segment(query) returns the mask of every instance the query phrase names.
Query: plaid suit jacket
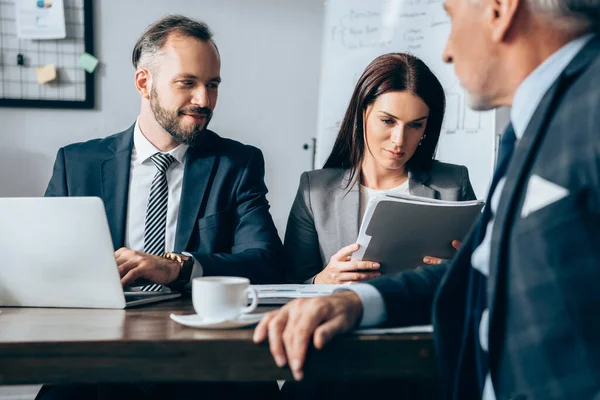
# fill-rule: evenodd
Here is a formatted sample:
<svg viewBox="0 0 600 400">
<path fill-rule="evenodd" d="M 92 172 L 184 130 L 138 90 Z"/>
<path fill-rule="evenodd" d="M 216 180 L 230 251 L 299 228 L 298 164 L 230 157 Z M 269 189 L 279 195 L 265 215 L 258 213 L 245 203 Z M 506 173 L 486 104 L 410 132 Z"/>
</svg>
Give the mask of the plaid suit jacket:
<svg viewBox="0 0 600 400">
<path fill-rule="evenodd" d="M 490 313 L 489 361 L 497 400 L 568 399 L 600 399 L 600 37 L 596 36 L 582 49 L 544 96 L 514 154 L 509 167 L 492 234 L 490 273 L 487 288 Z M 429 307 L 433 304 L 433 323 L 444 398 L 461 400 L 476 399 L 474 367 L 470 355 L 474 346 L 466 318 L 467 280 L 474 243 L 470 236 L 451 264 L 422 268 L 394 277 L 372 281 L 384 297 L 390 325 L 427 323 Z M 540 179 L 568 190 L 555 201 L 528 213 L 524 203 L 541 194 L 535 188 Z M 473 381 L 472 390 L 457 387 L 459 382 L 466 382 L 471 376 Z"/>
</svg>

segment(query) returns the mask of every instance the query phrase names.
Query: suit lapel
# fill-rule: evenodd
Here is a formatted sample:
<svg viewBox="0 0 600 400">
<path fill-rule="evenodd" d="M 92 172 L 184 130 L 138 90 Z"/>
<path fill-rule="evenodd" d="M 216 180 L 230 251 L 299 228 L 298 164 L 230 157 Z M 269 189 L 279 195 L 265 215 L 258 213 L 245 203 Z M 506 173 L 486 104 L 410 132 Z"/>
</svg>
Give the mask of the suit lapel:
<svg viewBox="0 0 600 400">
<path fill-rule="evenodd" d="M 437 199 L 439 197 L 435 190 L 425 185 L 430 179 L 429 173 L 425 172 L 417 172 L 409 171 L 408 178 L 409 176 L 409 194 L 415 196 L 433 199 Z"/>
<path fill-rule="evenodd" d="M 349 188 L 346 187 L 349 181 L 349 170 L 346 170 L 340 182 L 340 186 L 336 193 L 335 200 L 336 216 L 337 220 L 336 222 L 338 238 L 338 244 L 337 248 L 340 249 L 348 245 L 356 242 L 358 235 L 360 222 L 359 217 L 360 185 L 358 181 Z"/>
<path fill-rule="evenodd" d="M 185 251 L 196 223 L 198 214 L 210 180 L 215 163 L 216 157 L 214 154 L 209 155 L 203 150 L 211 144 L 208 140 L 202 143 L 202 149 L 198 148 L 189 148 L 185 166 L 176 233 L 174 251 L 179 252 Z"/>
<path fill-rule="evenodd" d="M 578 54 L 544 96 L 530 121 L 522 138 L 518 144 L 508 168 L 504 187 L 495 218 L 491 244 L 490 265 L 487 293 L 490 312 L 490 346 L 495 343 L 493 336 L 501 331 L 494 327 L 496 322 L 494 318 L 497 307 L 498 287 L 501 287 L 506 279 L 501 272 L 507 258 L 506 244 L 509 234 L 512 220 L 515 213 L 515 208 L 526 178 L 532 165 L 532 161 L 542 139 L 551 116 L 564 91 L 572 81 L 574 76 L 597 57 L 600 47 L 600 41 L 598 36 L 589 42 Z"/>
<path fill-rule="evenodd" d="M 126 225 L 126 215 L 128 199 L 129 181 L 131 158 L 131 153 L 133 146 L 133 133 L 134 125 L 120 135 L 116 136 L 113 142 L 110 144 L 108 149 L 112 155 L 101 161 L 102 191 L 102 196 L 105 207 L 114 247 L 117 249 L 124 245 L 124 241 Z"/>
</svg>

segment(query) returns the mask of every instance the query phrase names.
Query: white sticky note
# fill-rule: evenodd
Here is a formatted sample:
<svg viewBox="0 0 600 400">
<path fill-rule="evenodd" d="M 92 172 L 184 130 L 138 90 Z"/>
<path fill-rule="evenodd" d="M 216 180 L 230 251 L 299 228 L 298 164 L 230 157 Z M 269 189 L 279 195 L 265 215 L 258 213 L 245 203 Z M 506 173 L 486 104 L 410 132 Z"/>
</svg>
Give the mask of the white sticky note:
<svg viewBox="0 0 600 400">
<path fill-rule="evenodd" d="M 56 79 L 57 73 L 56 75 L 56 70 L 54 64 L 48 64 L 48 65 L 41 67 L 36 67 L 36 72 L 37 80 L 39 84 L 43 84 L 47 83 Z"/>
<path fill-rule="evenodd" d="M 82 54 L 79 60 L 79 67 L 83 68 L 85 70 L 89 73 L 93 73 L 97 66 L 99 62 L 97 58 L 87 52 Z"/>
</svg>

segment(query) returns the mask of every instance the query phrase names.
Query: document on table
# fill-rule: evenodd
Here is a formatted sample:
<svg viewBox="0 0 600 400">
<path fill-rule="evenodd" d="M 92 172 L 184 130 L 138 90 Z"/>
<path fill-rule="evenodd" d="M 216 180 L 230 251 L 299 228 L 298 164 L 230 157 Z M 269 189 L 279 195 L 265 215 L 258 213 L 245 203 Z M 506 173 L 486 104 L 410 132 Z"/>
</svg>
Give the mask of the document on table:
<svg viewBox="0 0 600 400">
<path fill-rule="evenodd" d="M 386 328 L 373 328 L 359 329 L 352 331 L 353 334 L 360 335 L 371 335 L 394 334 L 399 334 L 422 333 L 433 333 L 433 325 L 424 325 L 422 326 L 396 327 Z"/>
<path fill-rule="evenodd" d="M 259 304 L 284 304 L 293 299 L 300 298 L 307 298 L 324 296 L 331 294 L 336 290 L 344 286 L 344 285 L 298 284 L 277 284 L 273 285 L 250 285 L 258 291 L 259 300 Z"/>
</svg>

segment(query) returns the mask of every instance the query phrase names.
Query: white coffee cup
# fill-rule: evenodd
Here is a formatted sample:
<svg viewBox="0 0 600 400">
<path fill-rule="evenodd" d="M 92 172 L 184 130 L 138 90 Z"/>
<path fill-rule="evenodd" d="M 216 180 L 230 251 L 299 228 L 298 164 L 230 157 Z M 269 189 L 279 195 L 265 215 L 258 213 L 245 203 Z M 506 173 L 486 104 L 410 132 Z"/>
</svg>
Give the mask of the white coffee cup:
<svg viewBox="0 0 600 400">
<path fill-rule="evenodd" d="M 255 288 L 249 287 L 250 283 L 249 279 L 241 277 L 211 276 L 213 277 L 202 277 L 194 278 L 192 282 L 192 299 L 194 308 L 196 312 L 202 319 L 211 320 L 236 320 L 240 315 L 254 311 L 258 304 L 258 294 Z M 246 307 L 249 294 L 252 300 L 251 304 Z"/>
</svg>

